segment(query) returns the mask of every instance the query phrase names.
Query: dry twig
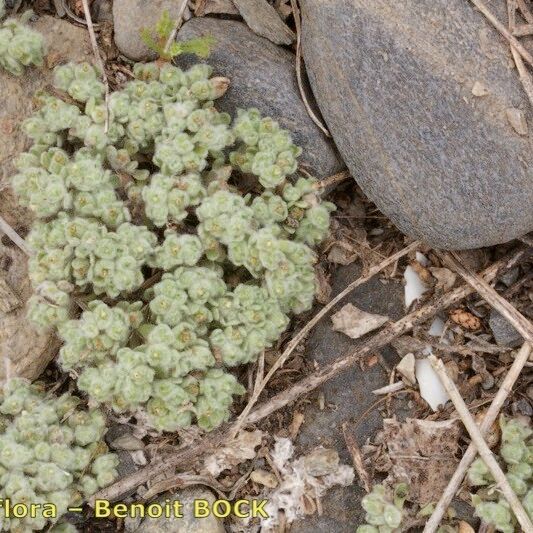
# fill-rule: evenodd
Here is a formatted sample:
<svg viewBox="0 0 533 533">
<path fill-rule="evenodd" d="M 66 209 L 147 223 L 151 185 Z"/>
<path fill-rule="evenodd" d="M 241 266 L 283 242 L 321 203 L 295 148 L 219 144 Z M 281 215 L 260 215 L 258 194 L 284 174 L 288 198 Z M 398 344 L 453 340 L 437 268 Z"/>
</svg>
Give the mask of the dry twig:
<svg viewBox="0 0 533 533">
<path fill-rule="evenodd" d="M 353 434 L 352 434 L 348 428 L 347 423 L 343 423 L 342 426 L 343 434 L 348 450 L 351 454 L 354 467 L 360 479 L 364 489 L 368 494 L 372 489 L 372 484 L 370 476 L 365 468 L 361 452 Z"/>
<path fill-rule="evenodd" d="M 415 326 L 428 320 L 451 305 L 455 304 L 475 291 L 469 286 L 461 286 L 441 296 L 386 327 L 359 345 L 355 350 L 324 368 L 317 371 L 293 385 L 288 389 L 279 393 L 250 413 L 247 422 L 254 423 L 295 400 L 300 396 L 313 390 L 322 384 L 356 364 L 364 357 L 376 352 L 395 339 L 409 331 Z M 494 279 L 499 269 L 508 263 L 503 259 L 486 268 L 482 275 L 487 281 Z M 525 256 L 525 251 L 521 249 L 515 254 Z M 514 257 L 508 261 L 514 264 Z"/>
<path fill-rule="evenodd" d="M 405 384 L 400 380 L 401 381 L 394 382 L 388 385 L 372 390 L 373 395 L 383 395 L 388 394 L 392 392 L 396 392 L 401 390 L 405 388 Z"/>
<path fill-rule="evenodd" d="M 525 0 L 516 0 L 516 2 L 521 14 L 525 19 L 528 23 L 532 24 L 533 22 L 533 15 L 529 9 L 525 2 Z"/>
<path fill-rule="evenodd" d="M 469 286 L 461 286 L 426 304 L 403 318 L 387 327 L 360 344 L 357 348 L 326 368 L 317 371 L 259 405 L 246 419 L 246 423 L 255 423 L 307 393 L 358 363 L 361 358 L 377 351 L 417 325 L 423 323 L 448 307 L 462 300 L 475 291 Z M 102 490 L 91 498 L 90 503 L 97 499 L 115 500 L 161 473 L 173 468 L 187 466 L 187 468 L 202 455 L 212 453 L 226 441 L 229 431 L 227 425 L 208 434 L 197 445 L 179 448 L 174 455 L 164 460 L 150 465 Z M 527 255 L 525 248 L 521 247 L 513 251 L 511 255 L 500 259 L 482 272 L 481 276 L 488 281 L 495 278 L 500 269 L 507 270 L 518 263 Z M 383 398 L 375 403 L 373 407 L 387 399 Z"/>
<path fill-rule="evenodd" d="M 533 106 L 533 81 L 531 76 L 527 69 L 521 56 L 515 48 L 511 45 L 510 49 L 521 81 L 525 92 L 532 106 Z M 516 18 L 517 0 L 507 0 L 509 24 L 509 29 L 515 35 L 517 35 L 516 28 Z M 529 25 L 532 29 L 533 29 L 533 25 Z"/>
<path fill-rule="evenodd" d="M 510 322 L 517 331 L 528 341 L 533 343 L 533 326 L 529 320 L 525 317 L 511 304 L 486 282 L 462 263 L 460 258 L 455 252 L 450 252 L 445 254 L 438 253 L 439 256 L 447 266 L 454 270 L 469 284 L 495 309 Z"/>
<path fill-rule="evenodd" d="M 164 51 L 167 52 L 175 39 L 178 31 L 181 26 L 183 20 L 183 16 L 188 4 L 188 0 L 182 0 L 179 9 L 176 20 L 175 25 L 165 45 Z"/>
<path fill-rule="evenodd" d="M 4 218 L 0 216 L 0 231 L 4 232 L 8 236 L 12 242 L 18 246 L 26 255 L 30 256 L 31 252 L 28 246 L 23 238 L 19 236 L 17 232 L 10 226 Z"/>
<path fill-rule="evenodd" d="M 88 3 L 88 0 L 82 0 L 83 9 L 91 43 L 96 62 L 101 72 L 105 90 L 105 100 L 106 114 L 104 130 L 106 134 L 109 130 L 109 118 L 110 114 L 109 109 L 109 85 L 104 63 L 100 54 L 97 42 L 93 24 Z"/>
<path fill-rule="evenodd" d="M 301 66 L 301 24 L 300 11 L 296 0 L 291 0 L 291 6 L 293 11 L 293 15 L 295 23 L 296 35 L 296 74 L 299 91 L 303 102 L 308 114 L 312 120 L 323 133 L 327 137 L 331 137 L 331 135 L 327 129 L 322 123 L 311 108 L 306 95 L 302 81 Z"/>
<path fill-rule="evenodd" d="M 511 392 L 513 387 L 530 355 L 531 351 L 531 344 L 525 343 L 516 356 L 510 368 L 499 389 L 491 403 L 479 427 L 481 435 L 485 435 L 496 420 L 505 401 Z M 461 484 L 467 470 L 477 455 L 477 449 L 473 441 L 468 447 L 435 508 L 431 516 L 424 527 L 423 533 L 435 533 L 444 515 Z"/>
<path fill-rule="evenodd" d="M 518 52 L 527 63 L 533 66 L 533 57 L 522 45 L 508 30 L 494 15 L 481 0 L 470 0 L 477 8 L 500 33 Z"/>
<path fill-rule="evenodd" d="M 476 423 L 453 381 L 449 377 L 442 361 L 433 355 L 428 358 L 450 397 L 462 421 L 477 449 L 479 454 L 495 479 L 499 487 L 512 509 L 518 521 L 525 532 L 533 532 L 533 525 L 530 520 L 520 501 L 511 487 L 504 473 L 486 443 Z"/>
<path fill-rule="evenodd" d="M 341 300 L 356 288 L 365 283 L 375 275 L 407 254 L 416 250 L 422 244 L 418 241 L 415 241 L 395 254 L 386 259 L 379 264 L 369 269 L 367 275 L 360 277 L 351 283 L 316 314 L 291 340 L 284 351 L 275 362 L 259 385 L 259 387 L 255 387 L 251 400 L 242 412 L 235 424 L 236 431 L 233 432 L 235 435 L 242 426 L 262 392 L 276 371 L 281 368 L 291 354 L 298 345 L 318 322 Z"/>
<path fill-rule="evenodd" d="M 350 171 L 341 171 L 341 172 L 334 174 L 323 179 L 316 183 L 315 182 L 314 188 L 318 190 L 323 190 L 335 186 L 350 177 Z"/>
<path fill-rule="evenodd" d="M 22 302 L 18 296 L 9 285 L 3 276 L 0 273 L 0 311 L 4 313 L 8 313 L 17 308 L 21 306 Z"/>
<path fill-rule="evenodd" d="M 229 440 L 233 440 L 237 435 L 244 424 L 247 415 L 253 406 L 257 401 L 263 389 L 262 384 L 264 376 L 264 369 L 265 355 L 263 350 L 260 355 L 257 366 L 256 376 L 252 393 L 248 402 L 245 408 L 234 424 L 230 432 Z"/>
</svg>

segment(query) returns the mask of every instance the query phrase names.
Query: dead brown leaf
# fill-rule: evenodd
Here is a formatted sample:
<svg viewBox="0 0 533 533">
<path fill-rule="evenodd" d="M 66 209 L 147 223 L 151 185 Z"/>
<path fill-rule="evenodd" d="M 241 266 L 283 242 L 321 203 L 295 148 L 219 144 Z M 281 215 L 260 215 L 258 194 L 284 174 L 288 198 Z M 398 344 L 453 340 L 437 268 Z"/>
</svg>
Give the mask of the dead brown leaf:
<svg viewBox="0 0 533 533">
<path fill-rule="evenodd" d="M 347 265 L 353 263 L 357 258 L 359 254 L 355 251 L 355 247 L 351 243 L 344 241 L 336 241 L 331 247 L 329 251 L 327 259 L 330 262 L 342 265 Z"/>
<path fill-rule="evenodd" d="M 460 308 L 454 310 L 450 312 L 449 316 L 452 321 L 467 330 L 472 331 L 476 331 L 481 329 L 482 324 L 480 319 L 465 309 Z"/>
<path fill-rule="evenodd" d="M 368 313 L 358 308 L 352 304 L 348 303 L 342 307 L 340 311 L 332 315 L 332 319 L 333 329 L 343 333 L 356 340 L 369 332 L 380 327 L 388 321 L 390 317 L 376 314 Z"/>
<path fill-rule="evenodd" d="M 447 291 L 453 287 L 457 278 L 457 275 L 447 268 L 433 267 L 429 267 L 429 270 L 434 278 L 437 280 L 435 287 L 438 290 Z"/>
<path fill-rule="evenodd" d="M 253 431 L 241 431 L 234 440 L 211 456 L 207 457 L 204 464 L 206 470 L 216 478 L 223 470 L 229 469 L 242 463 L 247 460 L 255 458 L 256 454 L 255 450 L 261 443 L 263 432 L 258 429 Z"/>
<path fill-rule="evenodd" d="M 409 499 L 422 506 L 430 502 L 438 501 L 458 463 L 457 454 L 459 446 L 458 441 L 462 428 L 457 420 L 433 421 L 408 418 L 403 424 L 395 419 L 384 419 L 384 441 L 387 447 L 392 466 L 387 481 L 391 485 L 401 482 L 407 483 L 409 487 Z"/>
</svg>

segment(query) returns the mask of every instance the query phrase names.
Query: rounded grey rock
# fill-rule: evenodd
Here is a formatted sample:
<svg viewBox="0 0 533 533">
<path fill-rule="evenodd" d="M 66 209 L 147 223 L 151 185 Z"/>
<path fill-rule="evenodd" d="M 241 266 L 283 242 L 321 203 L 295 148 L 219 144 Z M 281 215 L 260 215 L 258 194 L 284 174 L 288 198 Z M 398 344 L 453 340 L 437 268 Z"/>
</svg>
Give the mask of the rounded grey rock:
<svg viewBox="0 0 533 533">
<path fill-rule="evenodd" d="M 157 23 L 164 11 L 168 11 L 171 19 L 176 20 L 182 0 L 142 0 L 114 0 L 112 9 L 114 28 L 114 38 L 116 46 L 122 54 L 132 60 L 137 61 L 153 60 L 157 58 L 157 53 L 147 47 L 141 38 L 141 29 L 146 28 L 153 29 Z"/>
<path fill-rule="evenodd" d="M 215 43 L 207 62 L 214 67 L 215 75 L 222 75 L 230 79 L 230 85 L 226 94 L 215 102 L 217 109 L 228 112 L 234 117 L 237 109 L 255 107 L 265 116 L 270 116 L 282 126 L 291 132 L 295 143 L 303 148 L 303 152 L 299 159 L 313 175 L 320 179 L 340 171 L 345 167 L 332 142 L 326 138 L 309 117 L 300 96 L 295 75 L 295 57 L 290 51 L 275 45 L 268 40 L 255 34 L 242 22 L 209 18 L 193 18 L 182 26 L 178 33 L 178 41 L 209 35 L 215 39 Z M 176 63 L 182 67 L 190 66 L 198 61 L 193 55 L 177 57 Z"/>
<path fill-rule="evenodd" d="M 388 0 L 301 0 L 303 52 L 310 81 L 315 97 L 340 152 L 354 177 L 369 197 L 405 233 L 424 240 L 434 246 L 449 249 L 475 248 L 505 242 L 533 230 L 533 152 L 532 147 L 533 113 L 511 59 L 508 45 L 471 3 L 463 0 L 406 0 L 399 2 Z M 506 21 L 505 10 L 497 16 Z"/>
</svg>

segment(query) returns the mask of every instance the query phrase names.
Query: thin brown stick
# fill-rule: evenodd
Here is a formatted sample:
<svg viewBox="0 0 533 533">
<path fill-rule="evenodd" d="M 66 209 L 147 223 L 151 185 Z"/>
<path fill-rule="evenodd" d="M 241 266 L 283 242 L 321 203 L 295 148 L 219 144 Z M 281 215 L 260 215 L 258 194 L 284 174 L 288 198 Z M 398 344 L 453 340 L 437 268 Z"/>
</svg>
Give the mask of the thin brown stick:
<svg viewBox="0 0 533 533">
<path fill-rule="evenodd" d="M 521 14 L 529 24 L 533 24 L 533 15 L 526 4 L 524 0 L 516 0 L 516 2 Z"/>
<path fill-rule="evenodd" d="M 414 251 L 421 245 L 420 241 L 416 241 L 401 250 L 370 269 L 366 275 L 360 277 L 351 283 L 316 314 L 291 340 L 284 351 L 272 366 L 267 374 L 256 389 L 250 401 L 241 414 L 235 424 L 235 428 L 240 428 L 256 403 L 260 395 L 276 371 L 281 368 L 297 346 L 323 317 L 330 312 L 334 306 L 356 288 L 367 282 L 371 278 L 409 253 Z"/>
<path fill-rule="evenodd" d="M 510 368 L 499 389 L 486 412 L 484 417 L 479 427 L 481 435 L 485 435 L 496 420 L 505 401 L 510 394 L 515 383 L 528 359 L 531 352 L 531 346 L 528 342 L 524 344 L 516 356 Z M 469 467 L 477 455 L 477 449 L 474 443 L 470 443 L 468 447 L 435 508 L 431 516 L 424 527 L 423 533 L 435 533 L 452 500 L 457 492 Z"/>
<path fill-rule="evenodd" d="M 517 0 L 507 0 L 508 22 L 510 32 L 514 34 L 514 32 L 516 25 L 516 16 L 517 4 Z"/>
<path fill-rule="evenodd" d="M 284 391 L 267 400 L 252 411 L 246 421 L 248 423 L 256 422 L 318 387 L 323 383 L 356 364 L 364 356 L 377 351 L 417 325 L 425 321 L 474 292 L 470 286 L 464 285 L 426 304 L 397 322 L 382 330 L 359 345 L 356 349 L 325 369 L 319 370 L 296 383 Z M 187 468 L 202 455 L 212 453 L 225 442 L 229 433 L 227 425 L 208 434 L 196 445 L 178 449 L 173 456 L 167 457 L 162 461 L 150 465 L 102 490 L 92 497 L 89 503 L 93 503 L 95 499 L 117 500 L 132 490 L 156 476 L 173 468 L 187 466 Z M 514 251 L 510 256 L 500 259 L 482 272 L 482 277 L 489 281 L 495 278 L 500 269 L 507 270 L 521 261 L 527 254 L 525 248 L 521 247 Z M 372 408 L 387 399 L 384 397 L 377 401 Z"/>
<path fill-rule="evenodd" d="M 293 15 L 295 23 L 296 35 L 296 74 L 298 87 L 302 100 L 307 112 L 311 119 L 324 134 L 327 138 L 332 136 L 326 127 L 325 127 L 311 108 L 307 98 L 302 80 L 301 66 L 302 62 L 301 45 L 301 20 L 299 7 L 296 0 L 291 0 L 291 6 L 293 11 Z"/>
<path fill-rule="evenodd" d="M 512 33 L 515 37 L 519 37 L 526 36 L 533 34 L 533 24 L 521 24 L 517 26 L 516 26 L 512 32 Z"/>
<path fill-rule="evenodd" d="M 495 309 L 510 322 L 517 331 L 528 341 L 533 343 L 533 324 L 525 317 L 511 304 L 486 282 L 462 263 L 460 257 L 454 252 L 450 252 L 445 254 L 438 253 L 439 256 L 447 266 L 454 270 L 469 284 Z"/>
<path fill-rule="evenodd" d="M 494 15 L 481 0 L 470 0 L 477 8 L 499 32 L 507 40 L 512 44 L 527 63 L 533 66 L 533 57 Z"/>
<path fill-rule="evenodd" d="M 230 430 L 229 439 L 233 440 L 238 434 L 245 422 L 246 417 L 257 401 L 262 391 L 262 384 L 264 376 L 264 366 L 265 358 L 263 350 L 259 356 L 255 381 L 252 393 L 246 406 Z"/>
<path fill-rule="evenodd" d="M 396 392 L 401 390 L 405 388 L 405 384 L 400 380 L 401 381 L 394 382 L 388 385 L 372 390 L 373 395 L 383 395 L 388 394 L 392 392 Z"/>
<path fill-rule="evenodd" d="M 499 486 L 499 487 L 512 509 L 518 521 L 525 532 L 533 532 L 533 525 L 522 505 L 509 483 L 504 473 L 486 443 L 476 423 L 455 384 L 448 375 L 442 361 L 433 355 L 428 358 L 440 379 L 471 438 L 477 449 L 479 454 Z"/>
<path fill-rule="evenodd" d="M 106 115 L 104 129 L 106 134 L 109 130 L 110 115 L 109 110 L 109 85 L 104 63 L 100 54 L 97 42 L 88 2 L 88 0 L 82 0 L 84 14 L 95 59 L 100 70 L 105 89 L 105 99 Z"/>
<path fill-rule="evenodd" d="M 30 256 L 31 252 L 28 246 L 23 238 L 19 236 L 17 232 L 10 226 L 4 218 L 0 216 L 0 231 L 4 232 L 17 247 L 19 247 L 26 255 Z"/>
<path fill-rule="evenodd" d="M 363 458 L 361 452 L 354 436 L 348 428 L 347 423 L 343 423 L 342 426 L 343 435 L 348 449 L 352 457 L 352 461 L 355 469 L 363 486 L 364 490 L 368 493 L 372 490 L 372 484 L 370 476 L 364 466 Z"/>
<path fill-rule="evenodd" d="M 518 52 L 511 46 L 511 52 L 521 81 L 525 92 L 529 100 L 531 105 L 533 106 L 533 80 L 529 72 L 526 67 L 522 58 Z"/>
<path fill-rule="evenodd" d="M 530 74 L 526 68 L 522 58 L 515 48 L 511 44 L 510 48 L 522 85 L 531 105 L 533 106 L 533 81 Z M 515 35 L 517 35 L 516 20 L 517 0 L 507 0 L 509 30 Z M 531 29 L 533 30 L 533 25 L 531 25 Z"/>
<path fill-rule="evenodd" d="M 10 286 L 5 279 L 1 273 L 0 275 L 0 310 L 4 313 L 8 313 L 22 305 L 22 303 L 20 299 Z"/>
<path fill-rule="evenodd" d="M 332 175 L 320 180 L 319 182 L 315 183 L 314 188 L 318 190 L 322 190 L 330 187 L 335 186 L 350 177 L 350 171 L 342 171 Z"/>
<path fill-rule="evenodd" d="M 376 352 L 395 339 L 409 331 L 416 325 L 424 322 L 440 312 L 474 292 L 474 289 L 467 285 L 459 287 L 416 310 L 386 327 L 357 347 L 354 351 L 296 383 L 288 389 L 279 393 L 250 413 L 247 422 L 254 423 L 292 402 L 302 395 L 314 389 L 356 364 L 364 357 Z M 483 276 L 487 281 L 494 279 L 500 267 L 504 265 L 505 261 L 498 261 L 484 271 Z"/>
<path fill-rule="evenodd" d="M 166 42 L 164 50 L 166 53 L 175 39 L 178 31 L 181 26 L 185 10 L 188 4 L 188 0 L 182 0 L 178 12 L 176 21 L 173 29 Z"/>
</svg>

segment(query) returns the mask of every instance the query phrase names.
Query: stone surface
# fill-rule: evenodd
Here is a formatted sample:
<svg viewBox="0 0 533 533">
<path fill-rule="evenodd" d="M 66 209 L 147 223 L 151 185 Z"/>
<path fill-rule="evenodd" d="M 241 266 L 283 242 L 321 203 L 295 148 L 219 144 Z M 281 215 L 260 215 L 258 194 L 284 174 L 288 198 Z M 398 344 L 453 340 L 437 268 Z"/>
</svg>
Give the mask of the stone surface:
<svg viewBox="0 0 533 533">
<path fill-rule="evenodd" d="M 257 34 L 267 38 L 275 44 L 284 45 L 289 45 L 295 40 L 296 36 L 281 19 L 275 8 L 265 0 L 234 0 L 234 3 L 249 27 Z"/>
<path fill-rule="evenodd" d="M 523 339 L 520 333 L 497 311 L 492 309 L 489 318 L 489 325 L 495 340 L 498 345 L 513 348 L 523 344 Z"/>
<path fill-rule="evenodd" d="M 79 61 L 90 58 L 91 50 L 88 40 L 87 31 L 66 21 L 44 15 L 32 26 L 44 35 L 47 48 L 45 66 L 39 69 L 28 68 L 22 77 L 15 77 L 0 69 L 0 93 L 3 97 L 0 112 L 0 215 L 24 238 L 31 224 L 32 217 L 29 211 L 19 206 L 9 186 L 9 178 L 14 172 L 12 162 L 18 153 L 27 147 L 28 141 L 19 127 L 22 121 L 32 113 L 32 98 L 34 93 L 50 84 L 52 77 L 50 68 L 61 62 L 70 60 Z M 8 313 L 0 312 L 0 354 L 9 358 L 10 374 L 34 379 L 40 374 L 57 352 L 59 343 L 55 336 L 46 332 L 38 332 L 26 318 L 26 302 L 32 292 L 27 273 L 27 257 L 4 235 L 0 242 L 0 275 L 24 304 Z M 6 364 L 0 364 L 0 381 L 4 379 Z"/>
<path fill-rule="evenodd" d="M 324 395 L 326 407 L 321 411 L 317 401 L 312 401 L 304 411 L 305 419 L 296 441 L 304 455 L 319 445 L 339 451 L 340 463 L 352 465 L 352 460 L 346 446 L 342 432 L 342 425 L 345 421 L 349 427 L 356 423 L 377 399 L 370 391 L 388 384 L 388 377 L 381 365 L 377 364 L 363 371 L 357 366 L 343 373 L 320 388 Z M 322 497 L 323 516 L 313 515 L 294 524 L 290 530 L 294 533 L 317 533 L 324 531 L 339 533 L 353 533 L 356 526 L 363 524 L 365 513 L 361 507 L 360 502 L 365 493 L 356 480 L 350 487 L 334 487 Z M 384 285 L 377 277 L 359 287 L 337 306 L 336 310 L 348 302 L 367 312 L 386 315 L 394 321 L 404 315 L 403 287 L 400 283 L 390 282 Z M 311 332 L 307 345 L 306 359 L 317 362 L 321 367 L 325 367 L 357 347 L 361 340 L 354 340 L 341 333 L 332 330 L 330 318 L 326 317 Z M 372 410 L 361 419 L 353 434 L 360 446 L 382 428 L 382 420 L 378 410 Z M 332 281 L 332 298 L 361 274 L 358 262 L 339 268 Z M 381 351 L 391 368 L 401 359 L 388 347 Z"/>
<path fill-rule="evenodd" d="M 207 490 L 197 487 L 184 489 L 173 494 L 165 495 L 158 500 L 159 503 L 164 504 L 167 497 L 171 500 L 179 500 L 183 505 L 183 517 L 169 518 L 148 518 L 144 519 L 139 528 L 135 530 L 135 533 L 224 533 L 225 531 L 222 521 L 211 515 L 204 518 L 194 518 L 193 513 L 194 499 L 206 499 L 212 504 L 215 500 L 214 494 Z"/>
<path fill-rule="evenodd" d="M 407 0 L 400 2 L 385 0 L 302 0 L 303 53 L 314 94 L 340 152 L 355 178 L 370 198 L 404 232 L 439 247 L 457 249 L 474 248 L 504 242 L 533 230 L 533 155 L 531 134 L 521 135 L 509 124 L 506 109 L 520 109 L 528 124 L 533 124 L 531 108 L 515 70 L 511 68 L 509 46 L 471 4 L 462 0 Z M 502 20 L 507 20 L 504 2 L 489 2 L 490 8 Z M 488 95 L 475 97 L 471 92 L 477 82 L 487 88 Z"/>
<path fill-rule="evenodd" d="M 143 61 L 156 59 L 157 54 L 146 46 L 140 37 L 140 33 L 143 28 L 154 28 L 162 13 L 167 10 L 172 20 L 176 19 L 182 0 L 151 0 L 147 2 L 143 0 L 113 0 L 114 37 L 116 46 L 123 55 L 134 61 Z"/>
<path fill-rule="evenodd" d="M 212 35 L 216 41 L 213 51 L 207 61 L 214 67 L 216 74 L 230 78 L 230 87 L 227 93 L 216 102 L 217 108 L 234 115 L 237 108 L 257 107 L 264 115 L 270 116 L 291 132 L 296 143 L 304 149 L 299 161 L 307 165 L 308 170 L 318 178 L 323 178 L 341 170 L 344 166 L 333 144 L 327 140 L 309 117 L 302 102 L 297 85 L 294 67 L 294 54 L 253 33 L 245 24 L 235 21 L 205 18 L 193 18 L 185 24 L 178 33 L 178 39 L 188 39 L 204 35 Z M 177 59 L 177 64 L 181 66 L 189 66 L 198 60 L 192 56 L 184 56 Z"/>
</svg>

